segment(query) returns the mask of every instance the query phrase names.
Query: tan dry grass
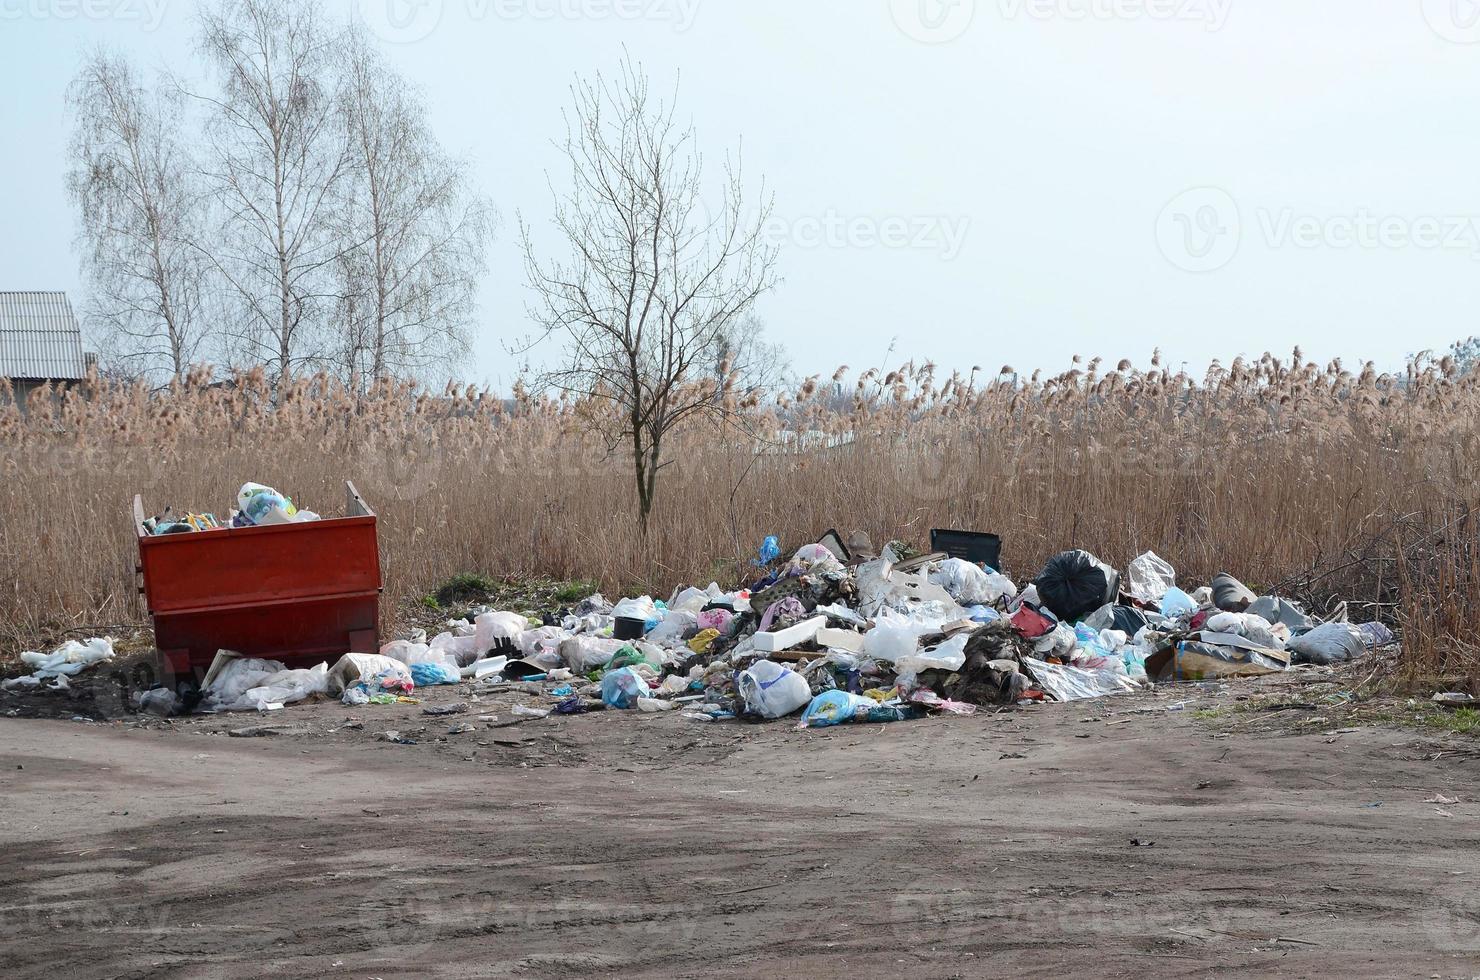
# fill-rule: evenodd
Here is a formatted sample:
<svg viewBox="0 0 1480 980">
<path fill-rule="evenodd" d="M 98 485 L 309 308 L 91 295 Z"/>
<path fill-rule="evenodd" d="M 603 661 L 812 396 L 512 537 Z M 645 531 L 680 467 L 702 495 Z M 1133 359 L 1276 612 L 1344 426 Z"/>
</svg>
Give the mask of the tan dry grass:
<svg viewBox="0 0 1480 980">
<path fill-rule="evenodd" d="M 303 380 L 284 393 L 275 409 L 260 372 L 221 389 L 192 381 L 162 395 L 96 382 L 65 395 L 55 409 L 38 395 L 30 415 L 0 408 L 0 564 L 7 568 L 0 611 L 9 650 L 48 626 L 132 621 L 143 615 L 133 595 L 132 494 L 143 493 L 147 507 L 226 511 L 243 481 L 269 482 L 309 508 L 338 512 L 341 479 L 352 478 L 379 513 L 388 598 L 421 595 L 455 572 L 590 578 L 615 592 L 641 587 L 662 593 L 683 582 L 732 581 L 765 533 L 798 544 L 833 526 L 924 543 L 932 526 L 992 529 L 1004 535 L 1007 570 L 1026 580 L 1058 549 L 1079 545 L 1118 565 L 1153 548 L 1196 583 L 1223 569 L 1326 607 L 1342 597 L 1405 627 L 1416 668 L 1433 673 L 1475 670 L 1470 621 L 1480 589 L 1474 544 L 1480 383 L 1442 363 L 1415 365 L 1402 378 L 1305 363 L 1297 357 L 1211 367 L 1202 378 L 1093 362 L 1052 378 L 938 376 L 931 365 L 812 379 L 771 407 L 731 403 L 729 421 L 694 423 L 671 443 L 649 541 L 637 535 L 629 467 L 592 430 L 603 419 L 596 406 L 542 401 L 520 392 L 512 409 L 481 391 L 454 390 L 435 396 L 391 385 L 359 398 L 325 378 Z"/>
</svg>

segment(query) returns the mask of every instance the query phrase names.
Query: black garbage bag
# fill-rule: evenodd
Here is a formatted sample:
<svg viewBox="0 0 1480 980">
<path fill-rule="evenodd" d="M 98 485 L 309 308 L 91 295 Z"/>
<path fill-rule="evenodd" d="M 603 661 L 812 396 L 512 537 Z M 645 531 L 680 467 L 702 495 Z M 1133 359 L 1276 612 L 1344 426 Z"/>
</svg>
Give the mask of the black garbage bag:
<svg viewBox="0 0 1480 980">
<path fill-rule="evenodd" d="M 1041 603 L 1061 619 L 1072 622 L 1116 600 L 1119 590 L 1120 574 L 1084 550 L 1074 550 L 1061 553 L 1050 560 L 1035 581 Z"/>
<path fill-rule="evenodd" d="M 1112 608 L 1113 620 L 1113 629 L 1123 632 L 1129 637 L 1134 638 L 1139 631 L 1147 625 L 1147 620 L 1141 612 L 1133 607 L 1121 605 L 1117 605 Z"/>
<path fill-rule="evenodd" d="M 1257 598 L 1244 584 L 1228 573 L 1220 573 L 1213 578 L 1211 586 L 1215 606 L 1222 611 L 1240 613 L 1247 611 Z"/>
</svg>

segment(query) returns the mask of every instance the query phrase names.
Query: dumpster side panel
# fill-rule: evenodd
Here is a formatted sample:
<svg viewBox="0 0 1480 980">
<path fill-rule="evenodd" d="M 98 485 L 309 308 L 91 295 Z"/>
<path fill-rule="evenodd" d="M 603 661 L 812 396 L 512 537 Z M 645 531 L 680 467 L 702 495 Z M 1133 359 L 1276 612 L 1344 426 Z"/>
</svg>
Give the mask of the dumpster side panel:
<svg viewBox="0 0 1480 980">
<path fill-rule="evenodd" d="M 140 538 L 140 548 L 149 610 L 155 615 L 232 606 L 247 606 L 320 596 L 351 594 L 379 590 L 381 583 L 374 517 L 331 520 L 257 528 L 245 528 Z"/>
</svg>

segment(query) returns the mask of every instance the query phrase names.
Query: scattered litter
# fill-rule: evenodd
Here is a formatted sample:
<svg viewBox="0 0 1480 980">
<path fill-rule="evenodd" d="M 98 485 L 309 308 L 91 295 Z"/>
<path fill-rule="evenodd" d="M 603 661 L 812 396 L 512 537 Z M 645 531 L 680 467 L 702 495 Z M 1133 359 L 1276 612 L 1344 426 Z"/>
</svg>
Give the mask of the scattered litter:
<svg viewBox="0 0 1480 980">
<path fill-rule="evenodd" d="M 97 664 L 114 659 L 113 641 L 112 637 L 100 637 L 82 641 L 67 641 L 48 654 L 29 651 L 21 653 L 20 660 L 33 670 L 32 674 L 4 681 L 0 687 L 6 691 L 38 688 L 43 681 L 55 680 L 61 683 L 53 689 L 66 690 L 65 678 L 75 676 Z"/>
</svg>

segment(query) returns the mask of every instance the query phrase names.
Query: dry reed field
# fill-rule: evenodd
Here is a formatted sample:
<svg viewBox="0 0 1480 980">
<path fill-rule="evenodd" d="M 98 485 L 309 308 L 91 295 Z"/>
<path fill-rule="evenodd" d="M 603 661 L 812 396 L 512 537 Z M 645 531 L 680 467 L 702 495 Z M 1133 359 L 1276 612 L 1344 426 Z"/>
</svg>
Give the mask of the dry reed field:
<svg viewBox="0 0 1480 980">
<path fill-rule="evenodd" d="M 1401 376 L 1306 363 L 1297 349 L 1293 358 L 1215 363 L 1201 376 L 1093 362 L 1053 377 L 978 372 L 941 378 L 930 364 L 809 379 L 797 390 L 763 402 L 718 392 L 722 410 L 693 421 L 668 443 L 649 535 L 638 533 L 630 461 L 607 447 L 611 421 L 595 405 L 457 389 L 429 393 L 394 384 L 360 395 L 325 377 L 302 379 L 274 395 L 259 371 L 213 387 L 202 376 L 160 393 L 94 380 L 52 401 L 36 396 L 25 415 L 0 396 L 0 561 L 7 570 L 0 605 L 0 651 L 9 656 L 59 629 L 138 622 L 144 614 L 133 589 L 132 495 L 141 492 L 147 510 L 210 510 L 224 517 L 242 481 L 266 482 L 327 516 L 343 507 L 342 479 L 352 479 L 380 516 L 388 616 L 458 572 L 595 580 L 609 593 L 735 580 L 765 534 L 799 545 L 831 527 L 924 545 L 931 527 L 975 528 L 1003 534 L 1006 569 L 1023 583 L 1058 549 L 1083 546 L 1116 565 L 1153 548 L 1195 583 L 1223 570 L 1326 610 L 1348 599 L 1354 618 L 1382 618 L 1402 629 L 1408 669 L 1418 675 L 1463 675 L 1480 666 L 1472 623 L 1480 590 L 1474 473 L 1480 461 L 1480 376 L 1459 374 L 1451 362 L 1418 360 Z"/>
</svg>

